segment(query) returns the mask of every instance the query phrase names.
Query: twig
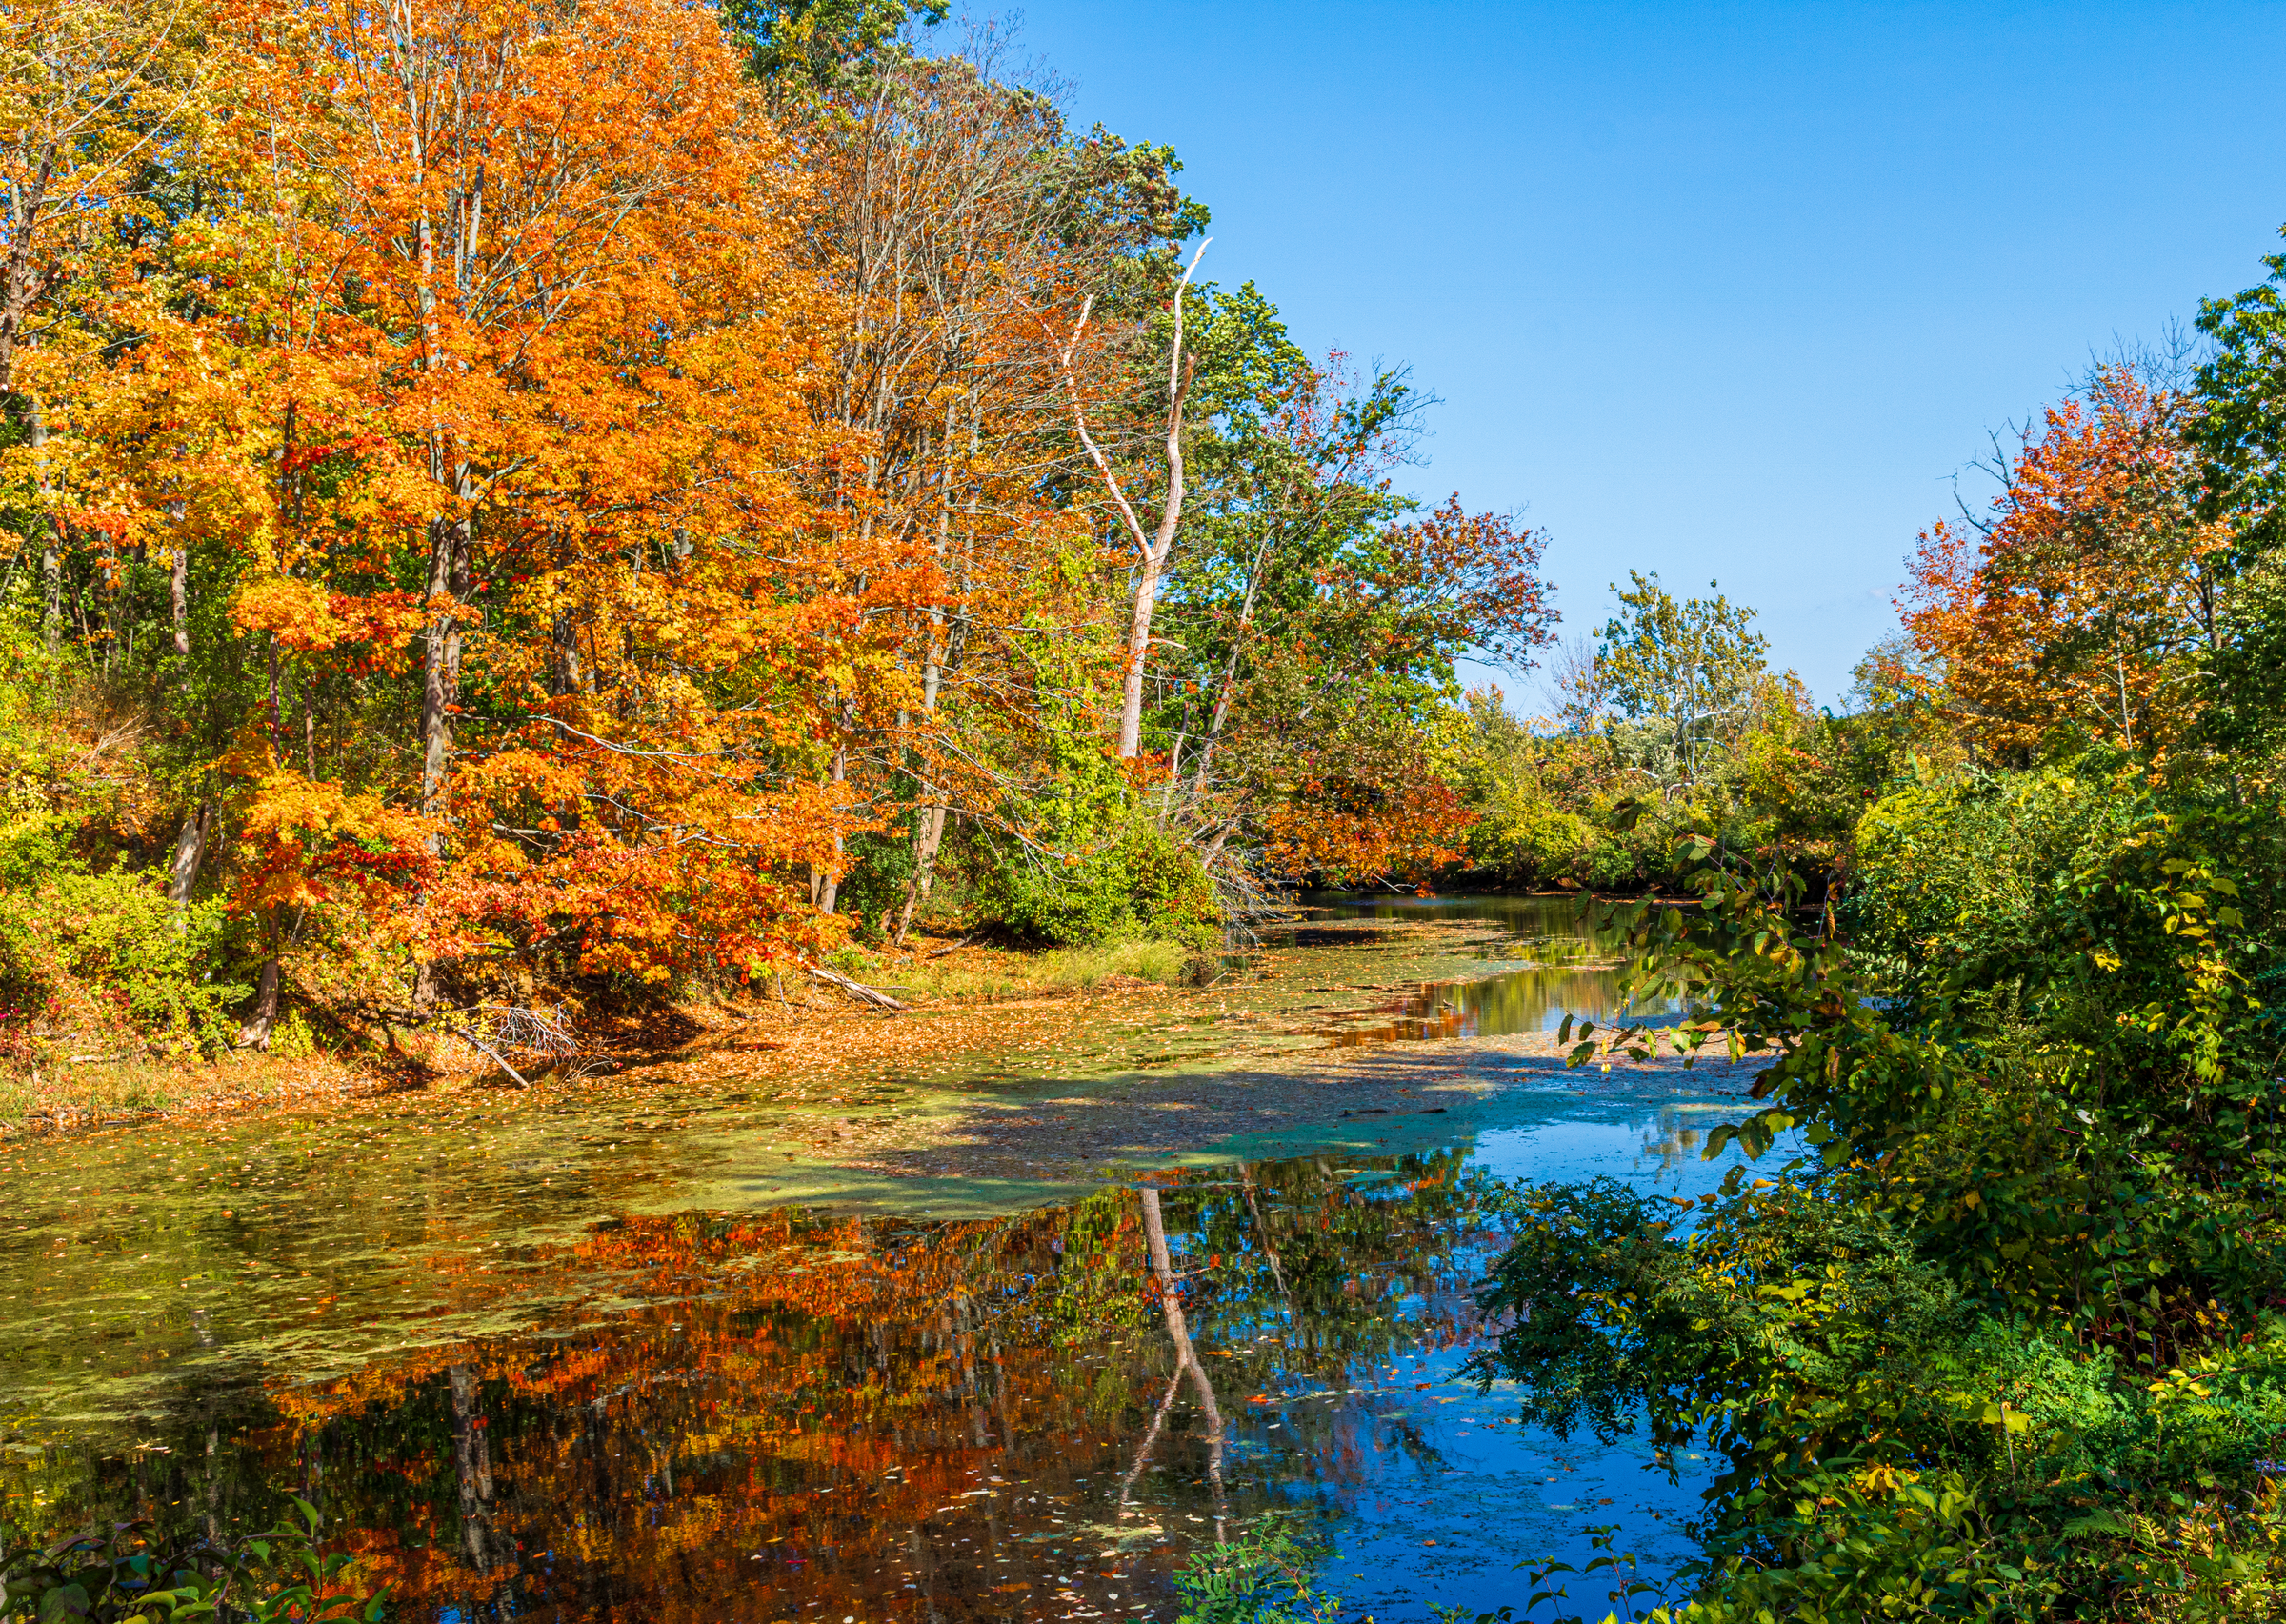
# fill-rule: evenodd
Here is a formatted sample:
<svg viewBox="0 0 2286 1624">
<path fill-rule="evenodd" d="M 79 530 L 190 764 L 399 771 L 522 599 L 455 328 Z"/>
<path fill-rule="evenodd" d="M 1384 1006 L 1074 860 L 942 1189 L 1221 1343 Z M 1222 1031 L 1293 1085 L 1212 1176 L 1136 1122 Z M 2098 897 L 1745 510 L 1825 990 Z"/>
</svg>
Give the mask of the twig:
<svg viewBox="0 0 2286 1624">
<path fill-rule="evenodd" d="M 948 954 L 972 942 L 975 937 L 970 936 L 962 939 L 949 946 L 932 950 L 923 955 L 924 958 L 932 958 Z"/>
</svg>

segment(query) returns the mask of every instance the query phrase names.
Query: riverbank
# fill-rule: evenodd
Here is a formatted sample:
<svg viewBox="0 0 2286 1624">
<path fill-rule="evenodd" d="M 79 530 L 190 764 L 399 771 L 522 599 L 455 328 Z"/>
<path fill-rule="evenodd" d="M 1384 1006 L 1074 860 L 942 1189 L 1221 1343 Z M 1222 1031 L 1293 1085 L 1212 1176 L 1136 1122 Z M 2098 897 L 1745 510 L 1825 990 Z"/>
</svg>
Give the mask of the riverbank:
<svg viewBox="0 0 2286 1624">
<path fill-rule="evenodd" d="M 812 1067 L 824 1060 L 821 1038 L 851 1045 L 852 1059 L 878 1058 L 912 1044 L 892 1023 L 901 1018 L 970 1014 L 973 1025 L 1013 1005 L 1129 999 L 1181 978 L 1184 953 L 1161 942 L 1031 953 L 962 943 L 923 947 L 865 972 L 894 987 L 907 1011 L 890 1011 L 826 984 L 782 985 L 768 995 L 695 1000 L 635 1015 L 589 1020 L 579 1053 L 561 1065 L 521 1067 L 522 1082 L 506 1074 L 496 1059 L 461 1039 L 402 1033 L 404 1050 L 288 1053 L 232 1051 L 214 1057 L 168 1059 L 102 1044 L 65 1045 L 43 1065 L 0 1071 L 0 1139 L 88 1131 L 205 1113 L 341 1106 L 384 1095 L 446 1096 L 467 1090 L 561 1090 L 617 1073 L 701 1062 L 712 1055 L 794 1051 Z M 970 1036 L 958 1022 L 930 1025 L 930 1037 L 957 1044 Z"/>
<path fill-rule="evenodd" d="M 1473 1289 L 1504 1237 L 1491 1180 L 1614 1175 L 1676 1200 L 1705 1192 L 1739 1160 L 1702 1161 L 1703 1131 L 1733 1114 L 1751 1067 L 1567 1066 L 1549 1028 L 1566 1010 L 1608 1025 L 1621 986 L 1606 944 L 1543 904 L 1459 898 L 1334 901 L 1208 986 L 1098 978 L 1093 988 L 969 1002 L 940 994 L 902 1013 L 813 996 L 809 1010 L 752 1000 L 678 1012 L 691 1031 L 584 1034 L 626 1064 L 511 1088 L 473 1072 L 347 1100 L 318 1096 L 0 1146 L 9 1336 L 0 1339 L 0 1485 L 48 1519 L 130 1514 L 142 1497 L 251 1529 L 322 1460 L 327 1509 L 361 1567 L 421 1616 L 472 1615 L 530 1578 L 568 1619 L 602 1615 L 593 1594 L 658 1595 L 672 1614 L 715 1618 L 723 1582 L 679 1554 L 720 1548 L 757 1589 L 739 1617 L 902 1616 L 924 1584 L 945 1616 L 1001 1617 L 1006 1594 L 1060 1598 L 1046 1612 L 1167 1615 L 1173 1571 L 1202 1539 L 1331 1482 L 1345 1578 L 1380 1616 L 1415 1616 L 1428 1598 L 1494 1605 L 1528 1553 L 1591 1560 L 1581 1522 L 1627 1521 L 1629 1549 L 1673 1566 L 1692 1554 L 1675 1532 L 1700 1484 L 1637 1486 L 1642 1451 L 1555 1447 L 1511 1426 L 1512 1394 L 1479 1393 L 1458 1368 L 1477 1335 Z M 1155 1243 L 1182 1283 L 1183 1338 L 1147 1285 Z"/>
<path fill-rule="evenodd" d="M 1244 1147 L 1380 1143 L 1432 1128 L 1490 1092 L 1520 1083 L 1597 1091 L 1602 1073 L 1565 1071 L 1552 1035 L 1537 1031 L 1487 1038 L 1459 1036 L 1458 1002 L 1472 986 L 1515 975 L 1497 928 L 1420 915 L 1310 923 L 1200 987 L 1138 976 L 1153 945 L 1037 956 L 957 944 L 872 967 L 870 977 L 911 1002 L 903 1011 L 864 1004 L 830 988 L 684 1005 L 639 1020 L 592 1024 L 581 1055 L 519 1086 L 471 1045 L 435 1040 L 391 1066 L 333 1058 L 235 1055 L 206 1067 L 95 1066 L 0 1098 L 0 1135 L 18 1138 L 177 1118 L 277 1116 L 281 1132 L 350 1110 L 442 1118 L 480 1107 L 488 1115 L 542 1119 L 571 1108 L 584 1120 L 647 1124 L 732 1098 L 761 1113 L 784 1159 L 871 1179 L 1069 1180 Z M 1702 1069 L 1693 1087 L 1728 1090 L 1729 1074 Z M 1394 951 L 1414 976 L 1387 982 Z"/>
</svg>

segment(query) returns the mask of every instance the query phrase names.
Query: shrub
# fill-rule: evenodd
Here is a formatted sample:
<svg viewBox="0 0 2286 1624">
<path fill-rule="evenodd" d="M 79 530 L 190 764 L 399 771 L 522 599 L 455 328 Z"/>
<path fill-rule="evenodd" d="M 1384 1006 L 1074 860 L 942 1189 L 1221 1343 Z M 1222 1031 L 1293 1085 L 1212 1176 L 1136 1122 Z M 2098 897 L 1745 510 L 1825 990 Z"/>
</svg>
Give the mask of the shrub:
<svg viewBox="0 0 2286 1624">
<path fill-rule="evenodd" d="M 1269 1514 L 1233 1539 L 1194 1553 L 1174 1579 L 1181 1609 L 1177 1624 L 1332 1624 L 1342 1616 L 1340 1598 L 1316 1588 L 1315 1572 L 1330 1553 L 1330 1543 L 1301 1531 L 1292 1514 Z"/>
<path fill-rule="evenodd" d="M 1699 1624 L 1896 1617 L 2276 1618 L 2286 1604 L 2286 1525 L 2276 1464 L 2286 1431 L 2286 1245 L 2278 1225 L 2280 1046 L 2250 987 L 2276 963 L 2286 902 L 2286 820 L 2268 788 L 2106 774 L 2079 780 L 2051 772 L 1920 787 L 1893 797 L 1869 823 L 1870 915 L 1913 995 L 1790 906 L 1800 891 L 1738 867 L 1704 835 L 1677 851 L 1699 905 L 1620 909 L 1644 975 L 1687 987 L 1691 1018 L 1665 1035 L 1772 1055 L 1745 1120 L 1710 1131 L 1710 1154 L 1735 1139 L 1758 1155 L 1792 1128 L 1818 1152 L 1747 1188 L 1739 1169 L 1681 1226 L 1664 1203 L 1609 1184 L 1522 1194 L 1483 1305 L 1514 1317 L 1475 1369 L 1523 1385 L 1527 1417 L 1609 1435 L 1648 1423 L 1655 1445 L 1701 1437 L 1731 1468 L 1714 1485 L 1694 1601 L 1653 1617 Z"/>
<path fill-rule="evenodd" d="M 1560 879 L 1584 880 L 1594 864 L 1597 832 L 1582 817 L 1535 796 L 1503 796 L 1488 808 L 1470 832 L 1468 849 L 1472 862 L 1498 875 L 1504 883 L 1520 886 L 1543 886 Z"/>
<path fill-rule="evenodd" d="M 1060 864 L 1006 862 L 997 866 L 978 888 L 975 899 L 979 912 L 1022 939 L 1057 947 L 1085 947 L 1132 935 L 1177 941 L 1196 952 L 1212 951 L 1220 942 L 1220 912 L 1213 885 L 1193 854 L 1152 823 L 1138 819 Z"/>
<path fill-rule="evenodd" d="M 1949 967 L 1972 936 L 1986 941 L 2018 931 L 2033 916 L 2048 890 L 2069 872 L 2075 854 L 2120 822 L 2120 803 L 2107 794 L 2105 783 L 2052 769 L 2002 775 L 1974 774 L 1896 791 L 1869 809 L 1856 829 L 1855 872 L 1846 909 L 1861 964 L 1908 987 L 1917 985 L 1926 966 Z"/>
<path fill-rule="evenodd" d="M 62 872 L 34 887 L 0 892 L 0 1015 L 15 1033 L 31 1024 L 89 1029 L 113 1040 L 132 1037 L 162 1053 L 211 1052 L 231 1041 L 231 1012 L 252 989 L 228 975 L 230 922 L 220 901 L 198 902 L 178 910 L 167 901 L 160 877 L 121 868 L 99 874 Z"/>
<path fill-rule="evenodd" d="M 310 1502 L 294 1497 L 300 1522 L 232 1541 L 198 1534 L 161 1536 L 147 1523 L 128 1523 L 47 1546 L 28 1545 L 0 1549 L 0 1618 L 90 1624 L 216 1624 L 223 1619 L 256 1624 L 359 1619 L 371 1624 L 384 1617 L 383 1599 L 339 1588 L 348 1554 L 320 1555 L 315 1542 L 319 1516 Z"/>
</svg>

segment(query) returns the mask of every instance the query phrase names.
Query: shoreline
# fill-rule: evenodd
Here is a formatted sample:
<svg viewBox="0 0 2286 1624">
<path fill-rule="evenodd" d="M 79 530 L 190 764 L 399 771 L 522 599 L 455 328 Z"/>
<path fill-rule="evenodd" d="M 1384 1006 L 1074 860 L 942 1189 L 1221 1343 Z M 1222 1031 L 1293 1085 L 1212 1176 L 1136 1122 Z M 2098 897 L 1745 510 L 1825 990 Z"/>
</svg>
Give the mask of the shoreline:
<svg viewBox="0 0 2286 1624">
<path fill-rule="evenodd" d="M 1553 1033 L 1384 1036 L 1353 1024 L 1379 1018 L 1389 997 L 1502 975 L 1517 961 L 1470 956 L 1485 933 L 1478 925 L 1343 923 L 1334 928 L 1370 953 L 1331 983 L 1277 948 L 1255 952 L 1245 974 L 1197 987 L 1100 972 L 1081 984 L 1023 987 L 1043 961 L 988 949 L 961 955 L 951 988 L 991 986 L 982 996 L 947 989 L 892 1012 L 834 992 L 795 1002 L 764 994 L 689 1004 L 596 1026 L 592 1050 L 519 1086 L 470 1045 L 433 1040 L 394 1071 L 380 1062 L 233 1054 L 203 1067 L 143 1062 L 58 1088 L 36 1114 L 0 1094 L 0 1143 L 23 1152 L 52 1138 L 228 1117 L 273 1121 L 284 1137 L 350 1108 L 404 1119 L 472 1110 L 533 1119 L 676 1116 L 697 1129 L 715 1117 L 765 1133 L 799 1170 L 908 1186 L 940 1180 L 1088 1182 L 1110 1171 L 1299 1146 L 1370 1145 L 1419 1130 L 1456 1130 L 1485 1095 L 1521 1086 L 1593 1093 L 1684 1064 L 1672 1055 L 1642 1064 L 1618 1057 L 1570 1070 Z M 1697 1060 L 1693 1083 L 1702 1091 L 1742 1090 L 1772 1057 Z M 1398 934 L 1425 949 L 1401 983 L 1364 978 Z M 872 979 L 892 986 L 913 966 L 889 963 Z"/>
</svg>

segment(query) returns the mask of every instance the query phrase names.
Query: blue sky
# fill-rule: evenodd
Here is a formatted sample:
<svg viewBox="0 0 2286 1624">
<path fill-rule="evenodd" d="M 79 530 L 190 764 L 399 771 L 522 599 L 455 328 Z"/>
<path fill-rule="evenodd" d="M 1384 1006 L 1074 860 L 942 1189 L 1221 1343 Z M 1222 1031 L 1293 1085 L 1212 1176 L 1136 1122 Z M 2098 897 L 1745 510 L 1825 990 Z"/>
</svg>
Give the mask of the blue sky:
<svg viewBox="0 0 2286 1624">
<path fill-rule="evenodd" d="M 1761 612 L 1776 663 L 1796 668 L 1824 702 L 1839 699 L 1858 653 L 1895 623 L 1890 598 L 1917 529 L 1951 511 L 1954 483 L 1996 430 L 2058 395 L 2096 353 L 2190 321 L 2200 298 L 2251 285 L 2286 210 L 2286 5 L 1365 5 L 1037 0 L 1013 16 L 1020 49 L 1064 78 L 1074 121 L 1173 146 L 1215 221 L 1203 275 L 1258 282 L 1306 347 L 1405 363 L 1442 400 L 1409 482 L 1425 498 L 1458 489 L 1473 508 L 1521 508 L 1553 537 L 1546 561 L 1571 632 L 1598 625 L 1628 568 L 1659 571 L 1671 588 L 1701 590 L 1710 578 Z M 1530 680 L 1511 686 L 1520 709 L 1535 708 Z"/>
</svg>

